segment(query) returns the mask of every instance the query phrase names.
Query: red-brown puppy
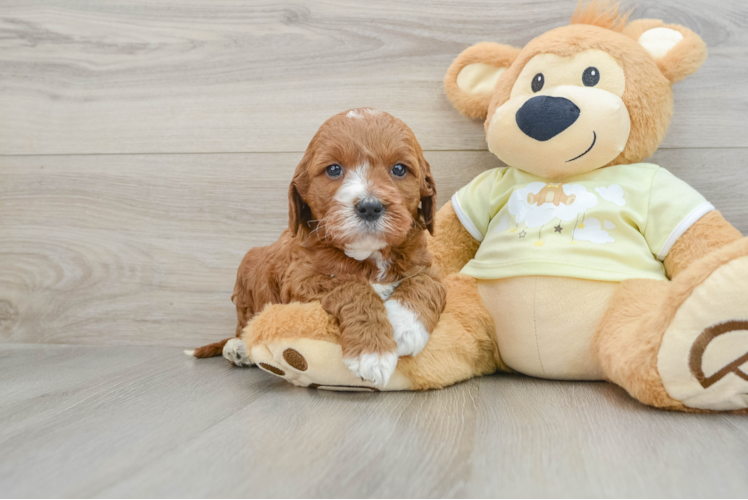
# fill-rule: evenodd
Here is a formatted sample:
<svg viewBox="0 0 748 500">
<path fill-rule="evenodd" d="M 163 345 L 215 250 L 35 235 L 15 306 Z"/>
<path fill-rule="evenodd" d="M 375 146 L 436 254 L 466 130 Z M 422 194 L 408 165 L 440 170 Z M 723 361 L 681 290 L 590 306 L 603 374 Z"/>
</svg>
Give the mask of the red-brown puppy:
<svg viewBox="0 0 748 500">
<path fill-rule="evenodd" d="M 237 338 L 252 317 L 270 303 L 306 302 L 316 300 L 339 321 L 344 361 L 354 374 L 379 385 L 386 385 L 396 366 L 398 356 L 419 354 L 445 305 L 446 292 L 431 266 L 431 257 L 427 249 L 425 230 L 433 231 L 436 202 L 436 192 L 430 168 L 412 131 L 401 121 L 386 113 L 363 107 L 338 114 L 326 121 L 314 136 L 297 168 L 289 189 L 289 226 L 274 245 L 249 250 L 239 268 L 233 298 L 238 315 Z M 221 353 L 234 364 L 248 367 L 252 362 L 241 339 L 231 339 L 197 349 L 192 355 L 199 357 L 209 357 Z"/>
</svg>

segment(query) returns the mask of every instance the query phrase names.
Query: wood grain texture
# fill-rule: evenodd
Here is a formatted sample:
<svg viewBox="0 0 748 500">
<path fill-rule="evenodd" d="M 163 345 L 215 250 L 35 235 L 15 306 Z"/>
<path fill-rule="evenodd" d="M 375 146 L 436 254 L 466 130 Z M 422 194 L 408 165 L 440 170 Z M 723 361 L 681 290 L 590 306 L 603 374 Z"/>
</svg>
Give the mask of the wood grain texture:
<svg viewBox="0 0 748 500">
<path fill-rule="evenodd" d="M 147 153 L 301 151 L 323 120 L 347 108 L 367 105 L 389 111 L 409 123 L 427 150 L 486 150 L 481 124 L 461 117 L 449 104 L 442 89 L 442 77 L 453 58 L 467 46 L 480 41 L 495 41 L 520 46 L 548 29 L 567 24 L 578 0 L 427 0 L 402 2 L 398 0 L 295 0 L 288 2 L 244 2 L 232 0 L 124 0 L 108 2 L 39 0 L 34 2 L 5 0 L 0 15 L 0 154 Z M 676 85 L 675 120 L 663 148 L 748 147 L 745 120 L 748 109 L 744 83 L 748 80 L 748 4 L 743 0 L 645 0 L 635 3 L 633 18 L 652 17 L 685 25 L 700 34 L 710 47 L 710 57 L 699 73 Z"/>
<path fill-rule="evenodd" d="M 32 157 L 3 158 L 3 180 L 0 184 L 0 305 L 0 341 L 68 343 L 143 343 L 191 346 L 233 335 L 235 313 L 230 298 L 239 262 L 249 248 L 274 242 L 287 223 L 287 188 L 301 153 L 244 155 L 143 155 Z M 485 153 L 444 153 L 429 156 L 446 201 L 453 191 L 487 167 Z"/>
<path fill-rule="evenodd" d="M 0 355 L 0 497 L 434 497 L 744 497 L 748 491 L 746 448 L 748 444 L 748 419 L 738 415 L 689 415 L 655 410 L 640 405 L 615 386 L 604 383 L 553 382 L 518 376 L 489 376 L 443 390 L 423 393 L 333 393 L 298 388 L 257 369 L 233 369 L 223 359 L 197 360 L 184 357 L 178 349 L 159 347 L 2 345 Z"/>
<path fill-rule="evenodd" d="M 518 376 L 490 376 L 431 393 L 347 394 L 300 389 L 257 369 L 234 369 L 221 359 L 197 361 L 168 346 L 191 347 L 232 335 L 236 319 L 230 296 L 238 263 L 249 247 L 271 243 L 287 223 L 287 186 L 301 153 L 321 121 L 344 109 L 366 105 L 389 111 L 409 123 L 424 147 L 438 183 L 439 205 L 480 172 L 501 165 L 486 149 L 481 123 L 461 118 L 444 96 L 441 81 L 450 61 L 465 47 L 485 39 L 521 46 L 540 33 L 567 22 L 578 0 L 288 0 L 113 0 L 4 0 L 0 9 L 0 463 L 0 497 L 538 497 L 745 497 L 748 493 L 748 418 L 732 415 L 683 415 L 644 408 L 612 384 L 545 381 Z M 704 193 L 742 231 L 748 234 L 748 134 L 744 133 L 748 109 L 748 4 L 743 0 L 643 0 L 636 3 L 633 18 L 652 17 L 688 26 L 706 39 L 711 55 L 700 72 L 675 86 L 675 120 L 663 146 L 653 159 Z"/>
<path fill-rule="evenodd" d="M 55 157 L 3 157 L 0 195 L 0 342 L 25 342 L 111 344 L 147 344 L 192 347 L 232 335 L 236 316 L 230 298 L 239 261 L 250 247 L 272 243 L 287 224 L 287 185 L 301 153 L 277 154 L 60 156 Z M 661 150 L 653 159 L 696 187 L 744 233 L 748 233 L 747 177 L 748 149 L 704 150 Z M 440 205 L 447 201 L 453 192 L 484 170 L 501 165 L 489 152 L 426 152 L 437 182 Z"/>
</svg>

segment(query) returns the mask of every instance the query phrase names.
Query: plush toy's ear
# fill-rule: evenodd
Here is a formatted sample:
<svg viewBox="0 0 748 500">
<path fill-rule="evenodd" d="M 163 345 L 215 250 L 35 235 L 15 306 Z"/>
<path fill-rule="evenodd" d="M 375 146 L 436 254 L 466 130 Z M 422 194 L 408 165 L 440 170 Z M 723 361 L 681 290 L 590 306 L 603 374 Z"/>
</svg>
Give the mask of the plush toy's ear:
<svg viewBox="0 0 748 500">
<path fill-rule="evenodd" d="M 447 96 L 460 113 L 468 117 L 485 119 L 496 84 L 500 76 L 514 61 L 521 49 L 489 42 L 483 42 L 472 46 L 465 50 L 453 61 L 446 74 L 444 83 Z"/>
<path fill-rule="evenodd" d="M 705 60 L 707 55 L 706 45 L 700 37 L 689 29 L 678 25 L 666 24 L 659 20 L 641 19 L 629 23 L 622 33 L 632 38 L 645 48 L 654 59 L 663 75 L 673 83 L 681 80 L 698 70 Z"/>
</svg>

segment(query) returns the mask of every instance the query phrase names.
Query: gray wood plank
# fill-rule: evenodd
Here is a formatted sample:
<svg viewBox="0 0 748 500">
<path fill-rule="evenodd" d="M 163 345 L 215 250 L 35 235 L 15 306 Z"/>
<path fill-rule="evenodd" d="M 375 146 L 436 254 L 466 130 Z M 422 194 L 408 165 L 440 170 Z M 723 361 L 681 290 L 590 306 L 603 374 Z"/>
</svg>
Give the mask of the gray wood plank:
<svg viewBox="0 0 748 500">
<path fill-rule="evenodd" d="M 271 2 L 238 2 L 230 0 L 138 0 L 107 2 L 42 0 L 34 2 L 4 0 L 0 20 L 0 107 L 0 154 L 140 153 L 301 151 L 324 118 L 345 109 L 366 105 L 390 111 L 410 124 L 427 150 L 486 149 L 481 124 L 462 118 L 449 104 L 442 90 L 442 78 L 451 60 L 467 46 L 486 39 L 520 46 L 544 31 L 568 23 L 578 0 L 471 0 L 467 1 L 425 0 L 416 2 L 351 0 Z M 742 0 L 647 0 L 633 3 L 635 17 L 658 17 L 688 26 L 703 36 L 710 48 L 710 57 L 700 72 L 676 86 L 676 118 L 663 147 L 748 147 L 748 136 L 744 132 L 748 101 L 744 88 L 748 77 L 748 4 Z"/>
<path fill-rule="evenodd" d="M 179 349 L 154 347 L 3 345 L 0 349 L 0 470 L 0 497 L 90 497 L 97 491 L 140 469 L 144 465 L 157 460 L 168 450 L 198 436 L 282 381 L 259 370 L 249 373 L 233 368 L 221 358 L 200 363 L 183 355 Z"/>
<path fill-rule="evenodd" d="M 220 359 L 198 361 L 184 357 L 178 349 L 161 347 L 1 345 L 0 356 L 0 497 L 481 497 L 488 496 L 621 497 L 744 497 L 748 491 L 747 460 L 748 422 L 744 415 L 688 415 L 645 408 L 611 384 L 556 382 L 504 374 L 476 379 L 444 390 L 421 393 L 333 393 L 298 388 L 256 369 L 235 369 Z"/>
<path fill-rule="evenodd" d="M 248 248 L 273 242 L 287 224 L 287 188 L 301 153 L 245 155 L 157 155 L 17 157 L 3 159 L 0 189 L 0 308 L 0 341 L 69 343 L 162 344 L 193 346 L 233 335 L 235 313 L 230 298 L 238 265 Z M 485 154 L 445 152 L 429 155 L 446 201 L 454 190 L 494 163 Z"/>
<path fill-rule="evenodd" d="M 271 243 L 287 224 L 287 185 L 301 153 L 276 154 L 67 156 L 3 158 L 0 194 L 0 342 L 22 342 L 167 345 L 192 347 L 233 334 L 235 312 L 230 301 L 236 269 L 244 253 L 251 247 Z M 748 188 L 745 166 L 748 161 L 748 149 L 660 150 L 654 159 L 703 192 L 742 232 L 748 232 L 748 208 L 743 194 Z M 437 181 L 440 203 L 446 202 L 453 192 L 484 170 L 501 164 L 489 152 L 426 152 Z"/>
</svg>

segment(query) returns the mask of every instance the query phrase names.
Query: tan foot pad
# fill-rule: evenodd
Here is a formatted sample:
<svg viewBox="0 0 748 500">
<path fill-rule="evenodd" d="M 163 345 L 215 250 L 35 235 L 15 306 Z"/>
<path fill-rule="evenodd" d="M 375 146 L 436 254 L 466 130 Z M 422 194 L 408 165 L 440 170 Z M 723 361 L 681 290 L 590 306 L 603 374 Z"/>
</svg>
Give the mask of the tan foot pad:
<svg viewBox="0 0 748 500">
<path fill-rule="evenodd" d="M 664 387 L 671 397 L 692 408 L 722 411 L 748 409 L 748 257 L 742 257 L 719 268 L 694 290 L 689 298 L 684 301 L 664 335 L 658 356 L 658 368 Z"/>
<path fill-rule="evenodd" d="M 341 345 L 326 341 L 294 338 L 296 339 L 280 339 L 274 342 L 262 345 L 256 345 L 251 348 L 251 357 L 258 367 L 272 374 L 283 378 L 294 385 L 325 390 L 366 392 L 408 390 L 411 386 L 410 381 L 396 370 L 386 387 L 378 387 L 371 383 L 357 378 L 343 363 Z"/>
</svg>

